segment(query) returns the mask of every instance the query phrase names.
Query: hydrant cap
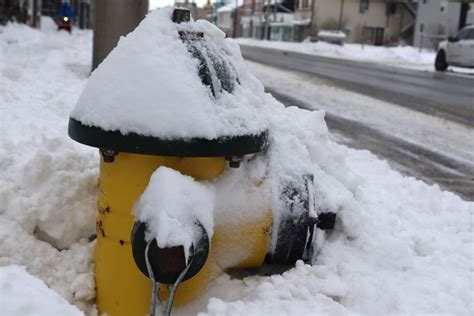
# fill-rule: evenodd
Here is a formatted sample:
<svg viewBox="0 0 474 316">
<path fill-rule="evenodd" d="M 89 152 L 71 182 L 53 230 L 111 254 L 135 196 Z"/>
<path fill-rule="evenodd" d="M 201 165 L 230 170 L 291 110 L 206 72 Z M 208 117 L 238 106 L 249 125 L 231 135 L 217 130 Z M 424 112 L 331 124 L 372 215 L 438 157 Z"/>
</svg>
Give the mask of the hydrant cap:
<svg viewBox="0 0 474 316">
<path fill-rule="evenodd" d="M 171 8 L 164 8 L 150 13 L 133 32 L 121 38 L 117 46 L 92 74 L 71 115 L 68 134 L 77 141 L 92 146 L 117 151 L 170 156 L 238 156 L 263 150 L 267 146 L 268 123 L 265 114 L 268 103 L 262 85 L 246 70 L 238 45 L 229 39 L 225 39 L 225 34 L 207 21 L 188 21 L 185 12 L 173 12 Z M 179 23 L 173 23 L 172 18 Z"/>
</svg>

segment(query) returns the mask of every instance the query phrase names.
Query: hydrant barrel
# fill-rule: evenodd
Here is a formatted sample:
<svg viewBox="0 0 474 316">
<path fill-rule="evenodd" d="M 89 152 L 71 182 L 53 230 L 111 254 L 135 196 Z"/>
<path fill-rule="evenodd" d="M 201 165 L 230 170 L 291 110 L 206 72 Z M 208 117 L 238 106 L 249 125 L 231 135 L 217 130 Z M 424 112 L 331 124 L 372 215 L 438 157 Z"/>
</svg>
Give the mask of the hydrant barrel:
<svg viewBox="0 0 474 316">
<path fill-rule="evenodd" d="M 149 303 L 149 294 L 151 290 L 150 281 L 140 272 L 133 259 L 130 238 L 133 225 L 135 220 L 131 211 L 135 202 L 145 189 L 154 170 L 161 166 L 169 167 L 180 171 L 200 180 L 207 180 L 217 177 L 225 168 L 226 162 L 224 157 L 199 158 L 181 158 L 119 153 L 111 164 L 101 161 L 100 167 L 98 215 L 97 222 L 97 242 L 95 260 L 95 269 L 97 293 L 97 301 L 99 312 L 111 315 L 144 315 L 148 313 Z"/>
</svg>

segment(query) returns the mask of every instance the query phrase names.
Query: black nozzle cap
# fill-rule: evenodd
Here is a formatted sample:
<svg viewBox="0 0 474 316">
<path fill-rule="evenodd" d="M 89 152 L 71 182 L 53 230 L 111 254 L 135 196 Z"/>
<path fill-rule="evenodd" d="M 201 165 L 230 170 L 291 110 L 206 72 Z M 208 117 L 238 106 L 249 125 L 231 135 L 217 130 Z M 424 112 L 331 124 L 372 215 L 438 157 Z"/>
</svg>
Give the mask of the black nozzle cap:
<svg viewBox="0 0 474 316">
<path fill-rule="evenodd" d="M 176 23 L 189 22 L 190 20 L 191 15 L 190 14 L 190 10 L 181 8 L 175 8 L 173 12 L 172 19 L 173 22 Z"/>
</svg>

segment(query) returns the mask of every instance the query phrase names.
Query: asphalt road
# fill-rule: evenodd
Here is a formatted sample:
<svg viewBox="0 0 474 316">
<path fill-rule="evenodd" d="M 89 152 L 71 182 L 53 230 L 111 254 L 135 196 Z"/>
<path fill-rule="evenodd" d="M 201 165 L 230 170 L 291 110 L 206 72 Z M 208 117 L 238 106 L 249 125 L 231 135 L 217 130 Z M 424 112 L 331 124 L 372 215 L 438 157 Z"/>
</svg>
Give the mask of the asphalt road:
<svg viewBox="0 0 474 316">
<path fill-rule="evenodd" d="M 460 160 L 453 159 L 453 158 L 398 138 L 355 121 L 343 118 L 333 114 L 326 112 L 325 120 L 331 133 L 338 135 L 338 142 L 357 149 L 365 149 L 370 151 L 379 157 L 388 160 L 394 168 L 405 174 L 432 184 L 436 183 L 442 188 L 457 194 L 466 200 L 474 201 L 474 164 L 468 164 Z M 313 110 L 314 106 L 292 97 L 273 90 L 267 89 L 274 97 L 286 106 L 297 106 L 304 109 Z"/>
<path fill-rule="evenodd" d="M 241 45 L 241 50 L 245 59 L 273 66 L 307 73 L 328 79 L 338 86 L 379 99 L 470 126 L 474 126 L 474 78 L 463 75 L 412 70 L 375 64 L 337 59 L 271 49 Z"/>
</svg>

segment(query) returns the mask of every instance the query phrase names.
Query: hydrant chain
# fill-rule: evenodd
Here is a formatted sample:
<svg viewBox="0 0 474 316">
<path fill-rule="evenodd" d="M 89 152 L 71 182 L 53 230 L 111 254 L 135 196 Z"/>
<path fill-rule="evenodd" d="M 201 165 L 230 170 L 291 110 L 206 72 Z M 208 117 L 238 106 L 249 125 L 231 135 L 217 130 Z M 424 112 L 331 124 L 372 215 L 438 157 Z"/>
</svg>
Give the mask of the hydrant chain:
<svg viewBox="0 0 474 316">
<path fill-rule="evenodd" d="M 189 270 L 193 262 L 194 256 L 192 256 L 188 263 L 186 267 L 181 273 L 178 278 L 173 285 L 171 289 L 169 294 L 169 298 L 166 304 L 165 313 L 166 316 L 167 316 L 171 315 L 171 311 L 175 295 L 178 288 L 183 279 Z"/>
<path fill-rule="evenodd" d="M 157 303 L 158 295 L 158 285 L 156 281 L 155 280 L 154 273 L 149 260 L 149 256 L 148 254 L 150 246 L 153 240 L 149 240 L 147 244 L 145 250 L 145 258 L 147 270 L 148 270 L 148 274 L 152 284 L 152 290 L 150 304 L 150 316 L 154 316 Z"/>
</svg>

